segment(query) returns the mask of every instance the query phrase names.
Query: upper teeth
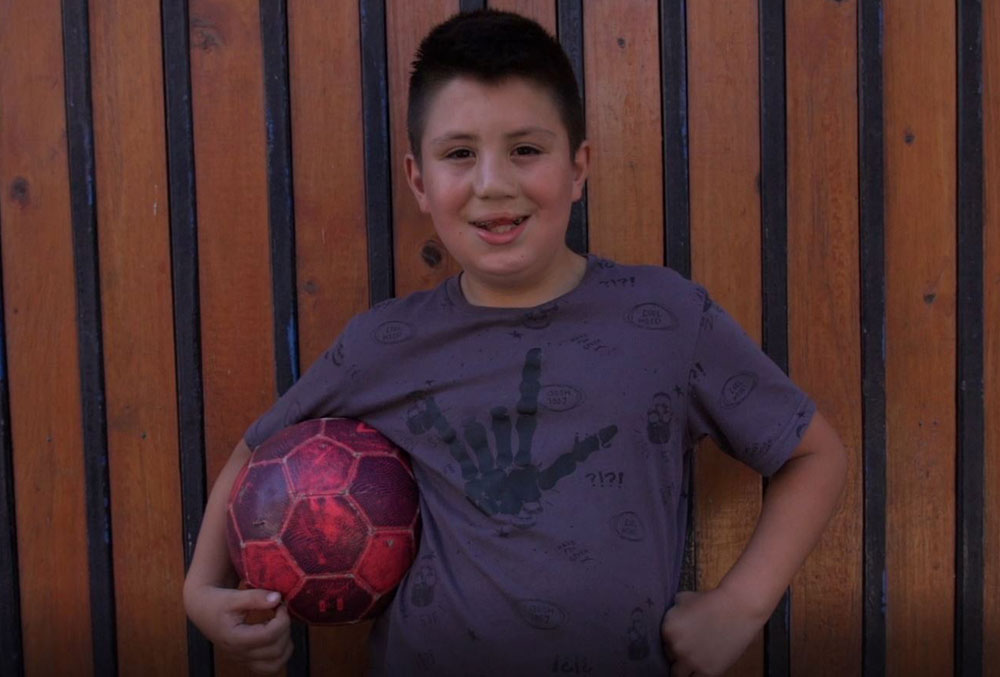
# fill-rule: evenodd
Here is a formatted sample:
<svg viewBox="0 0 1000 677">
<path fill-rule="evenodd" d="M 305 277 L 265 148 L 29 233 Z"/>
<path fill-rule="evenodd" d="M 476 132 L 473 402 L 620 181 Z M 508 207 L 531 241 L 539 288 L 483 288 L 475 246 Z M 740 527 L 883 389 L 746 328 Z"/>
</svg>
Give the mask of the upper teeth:
<svg viewBox="0 0 1000 677">
<path fill-rule="evenodd" d="M 477 221 L 473 222 L 475 226 L 483 228 L 487 228 L 496 225 L 497 221 Z M 525 216 L 514 218 L 511 222 L 514 226 L 520 225 L 527 217 Z"/>
</svg>

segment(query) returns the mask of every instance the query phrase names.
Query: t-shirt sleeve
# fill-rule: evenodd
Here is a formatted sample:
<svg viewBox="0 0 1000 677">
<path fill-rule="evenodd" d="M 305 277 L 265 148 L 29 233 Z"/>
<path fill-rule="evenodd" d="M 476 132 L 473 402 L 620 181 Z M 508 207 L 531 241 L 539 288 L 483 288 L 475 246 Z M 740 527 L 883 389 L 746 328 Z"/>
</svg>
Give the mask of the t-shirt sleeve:
<svg viewBox="0 0 1000 677">
<path fill-rule="evenodd" d="M 814 403 L 759 347 L 730 315 L 712 301 L 705 292 L 699 335 L 693 354 L 689 381 L 690 397 L 687 433 L 692 444 L 708 434 L 729 454 L 768 477 L 780 468 L 796 448 L 815 411 Z"/>
<path fill-rule="evenodd" d="M 334 416 L 350 416 L 345 410 L 344 394 L 356 369 L 348 360 L 352 323 L 334 342 L 282 396 L 248 428 L 244 435 L 244 440 L 249 448 L 253 449 L 283 428 L 304 420 Z"/>
</svg>

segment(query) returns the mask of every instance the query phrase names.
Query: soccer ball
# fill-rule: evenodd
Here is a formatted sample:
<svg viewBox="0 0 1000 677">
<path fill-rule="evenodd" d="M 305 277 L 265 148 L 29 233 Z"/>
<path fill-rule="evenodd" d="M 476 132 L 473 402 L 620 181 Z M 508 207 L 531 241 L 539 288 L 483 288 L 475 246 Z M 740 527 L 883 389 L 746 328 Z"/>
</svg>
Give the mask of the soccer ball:
<svg viewBox="0 0 1000 677">
<path fill-rule="evenodd" d="M 280 591 L 290 613 L 306 623 L 328 625 L 352 623 L 376 616 L 387 604 L 415 557 L 419 526 L 418 493 L 412 470 L 401 449 L 378 431 L 355 419 L 331 418 L 305 421 L 284 429 L 258 446 L 234 483 L 229 499 L 227 539 L 230 555 L 238 575 L 251 587 Z"/>
</svg>

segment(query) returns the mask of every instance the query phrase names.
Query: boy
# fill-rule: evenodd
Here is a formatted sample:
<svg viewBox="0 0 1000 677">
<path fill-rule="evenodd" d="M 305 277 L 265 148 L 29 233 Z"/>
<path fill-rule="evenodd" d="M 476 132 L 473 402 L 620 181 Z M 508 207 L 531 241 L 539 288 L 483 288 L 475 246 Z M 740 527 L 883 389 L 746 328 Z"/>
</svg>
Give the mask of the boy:
<svg viewBox="0 0 1000 677">
<path fill-rule="evenodd" d="M 423 529 L 416 562 L 372 632 L 372 672 L 387 675 L 535 675 L 571 668 L 596 675 L 719 675 L 738 658 L 767 618 L 833 512 L 844 482 L 846 458 L 837 436 L 811 403 L 702 290 L 667 268 L 619 265 L 598 256 L 577 256 L 564 244 L 571 204 L 581 196 L 590 158 L 575 79 L 562 49 L 537 24 L 512 14 L 484 11 L 455 17 L 431 31 L 422 44 L 411 80 L 408 122 L 411 148 L 405 166 L 410 188 L 463 272 L 434 289 L 384 303 L 353 319 L 335 344 L 276 405 L 251 426 L 212 490 L 184 592 L 189 617 L 211 640 L 264 673 L 280 669 L 291 653 L 287 610 L 266 590 L 235 591 L 224 540 L 224 504 L 234 478 L 252 448 L 283 427 L 307 418 L 341 415 L 365 420 L 409 451 L 420 488 Z M 738 562 L 714 591 L 677 594 L 687 514 L 682 490 L 694 442 L 709 433 L 736 457 L 772 478 L 756 532 Z M 243 625 L 246 610 L 276 607 L 277 615 L 265 625 Z"/>
</svg>

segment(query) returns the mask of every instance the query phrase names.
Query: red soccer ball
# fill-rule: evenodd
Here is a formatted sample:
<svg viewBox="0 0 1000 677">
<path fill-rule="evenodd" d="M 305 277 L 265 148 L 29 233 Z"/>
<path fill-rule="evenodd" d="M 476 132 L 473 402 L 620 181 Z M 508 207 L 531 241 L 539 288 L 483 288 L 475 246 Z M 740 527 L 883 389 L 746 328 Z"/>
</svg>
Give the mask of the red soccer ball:
<svg viewBox="0 0 1000 677">
<path fill-rule="evenodd" d="M 284 429 L 258 446 L 234 483 L 228 505 L 228 547 L 237 574 L 251 587 L 280 591 L 291 614 L 310 624 L 341 624 L 357 622 L 377 615 L 389 601 L 392 593 L 414 560 L 419 526 L 418 493 L 412 470 L 401 449 L 378 431 L 359 421 L 333 417 L 306 421 Z"/>
</svg>

